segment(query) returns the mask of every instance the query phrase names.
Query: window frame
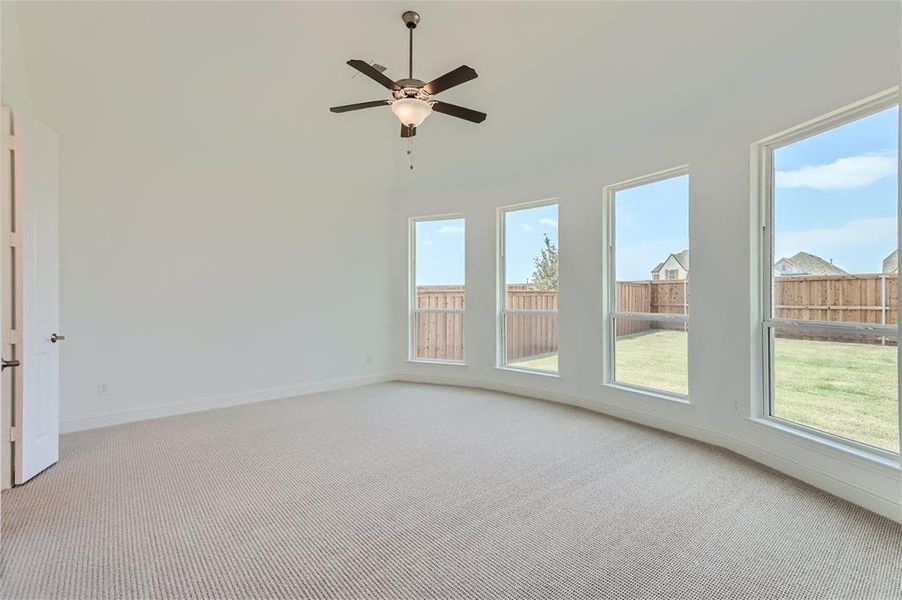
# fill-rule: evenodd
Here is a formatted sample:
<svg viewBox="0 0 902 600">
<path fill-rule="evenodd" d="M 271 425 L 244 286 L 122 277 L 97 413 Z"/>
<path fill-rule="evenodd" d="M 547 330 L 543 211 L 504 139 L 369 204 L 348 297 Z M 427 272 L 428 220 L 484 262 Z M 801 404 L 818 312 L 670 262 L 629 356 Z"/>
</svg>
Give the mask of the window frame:
<svg viewBox="0 0 902 600">
<path fill-rule="evenodd" d="M 461 213 L 444 214 L 409 217 L 408 222 L 408 362 L 428 364 L 466 366 L 466 340 L 465 331 L 467 302 L 466 267 L 467 243 L 466 239 L 467 229 L 466 217 Z M 464 226 L 464 292 L 465 300 L 463 309 L 422 309 L 417 306 L 417 284 L 416 280 L 417 258 L 417 223 L 441 220 L 464 220 Z M 463 343 L 461 360 L 420 358 L 416 356 L 418 339 L 417 318 L 419 314 L 461 314 L 462 329 L 461 334 Z"/>
<path fill-rule="evenodd" d="M 616 244 L 616 214 L 615 197 L 618 192 L 682 176 L 690 176 L 690 168 L 688 164 L 678 166 L 605 186 L 603 190 L 603 231 L 607 238 L 603 245 L 606 256 L 603 263 L 606 268 L 606 282 L 603 295 L 604 323 L 604 349 L 607 356 L 603 370 L 603 385 L 635 392 L 651 397 L 684 403 L 690 403 L 690 392 L 687 372 L 687 395 L 637 384 L 617 381 L 616 376 L 616 319 L 640 320 L 659 322 L 683 322 L 685 333 L 690 336 L 689 318 L 691 314 L 645 313 L 618 310 L 617 303 Z M 686 277 L 687 294 L 690 284 L 690 278 Z M 666 281 L 666 273 L 663 279 L 659 274 L 658 280 Z M 688 212 L 692 193 L 687 201 Z M 687 346 L 687 371 L 689 359 Z"/>
<path fill-rule="evenodd" d="M 775 234 L 774 223 L 775 201 L 774 170 L 774 151 L 781 148 L 900 105 L 899 87 L 894 87 L 758 141 L 752 145 L 753 179 L 757 192 L 760 225 L 759 250 L 759 305 L 758 326 L 760 330 L 762 398 L 754 406 L 752 418 L 773 425 L 794 435 L 820 441 L 867 456 L 898 461 L 901 454 L 826 431 L 774 415 L 775 399 L 775 342 L 778 331 L 827 331 L 839 334 L 890 337 L 899 342 L 900 326 L 834 321 L 784 319 L 774 318 L 774 280 Z"/>
<path fill-rule="evenodd" d="M 560 203 L 558 197 L 552 197 L 539 200 L 498 207 L 497 212 L 497 235 L 498 245 L 496 253 L 497 259 L 496 271 L 498 275 L 496 279 L 497 286 L 496 347 L 496 363 L 495 368 L 517 372 L 559 378 L 561 362 L 559 344 L 558 351 L 558 371 L 553 371 L 516 366 L 508 364 L 506 353 L 507 347 L 506 318 L 507 314 L 540 315 L 553 315 L 557 317 L 558 332 L 560 336 L 560 285 L 562 268 L 559 261 L 558 270 L 559 275 L 558 302 L 558 310 L 536 309 L 508 309 L 506 305 L 506 258 L 505 254 L 506 232 L 506 214 L 513 212 L 546 206 L 557 205 L 558 209 L 558 219 L 560 219 Z M 559 252 L 560 226 L 558 227 L 558 248 Z"/>
</svg>

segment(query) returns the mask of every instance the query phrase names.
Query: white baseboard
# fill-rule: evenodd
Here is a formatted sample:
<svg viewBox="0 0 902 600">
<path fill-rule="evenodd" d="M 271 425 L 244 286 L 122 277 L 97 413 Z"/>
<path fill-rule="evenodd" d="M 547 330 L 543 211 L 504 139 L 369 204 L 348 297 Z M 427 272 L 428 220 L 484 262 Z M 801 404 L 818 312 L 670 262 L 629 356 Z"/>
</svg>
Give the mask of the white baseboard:
<svg viewBox="0 0 902 600">
<path fill-rule="evenodd" d="M 387 373 L 314 382 L 292 386 L 273 388 L 252 392 L 206 397 L 150 407 L 126 410 L 64 420 L 60 421 L 60 433 L 67 433 L 92 429 L 138 421 L 265 401 L 281 399 L 321 392 L 355 387 L 394 380 L 393 376 Z"/>
<path fill-rule="evenodd" d="M 483 389 L 576 406 L 673 433 L 730 450 L 876 513 L 897 522 L 902 523 L 902 504 L 897 500 L 879 495 L 851 484 L 834 476 L 798 462 L 754 444 L 718 432 L 629 409 L 596 400 L 523 386 L 500 383 L 459 376 L 426 376 L 407 373 L 395 375 L 394 380 L 418 383 L 448 385 Z"/>
</svg>

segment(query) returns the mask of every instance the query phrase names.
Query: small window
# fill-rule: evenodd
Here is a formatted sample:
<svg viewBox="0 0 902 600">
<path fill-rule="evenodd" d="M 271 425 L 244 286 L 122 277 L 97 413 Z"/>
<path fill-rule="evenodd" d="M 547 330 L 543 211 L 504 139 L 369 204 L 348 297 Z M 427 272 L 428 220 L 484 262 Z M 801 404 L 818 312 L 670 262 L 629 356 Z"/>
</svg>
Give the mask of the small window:
<svg viewBox="0 0 902 600">
<path fill-rule="evenodd" d="M 462 363 L 464 359 L 464 346 L 463 327 L 465 303 L 465 222 L 463 218 L 441 218 L 411 219 L 410 359 L 414 360 L 457 363 Z"/>
<path fill-rule="evenodd" d="M 689 247 L 688 230 L 689 177 L 684 167 L 612 186 L 607 191 L 607 211 L 609 242 L 607 318 L 609 362 L 606 371 L 607 382 L 682 398 L 688 396 Z"/>
<path fill-rule="evenodd" d="M 499 365 L 524 370 L 554 373 L 558 372 L 558 325 L 559 267 L 558 204 L 546 203 L 520 208 L 501 209 L 501 266 L 500 270 L 501 306 Z"/>
<path fill-rule="evenodd" d="M 898 144 L 899 118 L 898 97 L 890 94 L 761 143 L 762 187 L 765 205 L 763 297 L 763 341 L 766 382 L 764 414 L 821 435 L 891 453 L 899 453 L 899 416 L 897 360 L 898 247 Z"/>
</svg>

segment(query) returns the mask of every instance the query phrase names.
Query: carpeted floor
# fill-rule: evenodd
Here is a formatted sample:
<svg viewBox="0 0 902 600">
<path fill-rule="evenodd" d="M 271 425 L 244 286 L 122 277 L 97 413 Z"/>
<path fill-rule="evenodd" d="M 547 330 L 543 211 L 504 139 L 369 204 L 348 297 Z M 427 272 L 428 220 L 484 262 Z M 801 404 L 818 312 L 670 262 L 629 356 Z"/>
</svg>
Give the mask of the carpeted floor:
<svg viewBox="0 0 902 600">
<path fill-rule="evenodd" d="M 485 391 L 394 383 L 168 418 L 62 436 L 61 462 L 25 486 L 2 494 L 2 597 L 19 599 L 238 598 L 489 598 L 753 598 L 902 598 L 902 526 L 722 450 L 582 410 Z"/>
</svg>

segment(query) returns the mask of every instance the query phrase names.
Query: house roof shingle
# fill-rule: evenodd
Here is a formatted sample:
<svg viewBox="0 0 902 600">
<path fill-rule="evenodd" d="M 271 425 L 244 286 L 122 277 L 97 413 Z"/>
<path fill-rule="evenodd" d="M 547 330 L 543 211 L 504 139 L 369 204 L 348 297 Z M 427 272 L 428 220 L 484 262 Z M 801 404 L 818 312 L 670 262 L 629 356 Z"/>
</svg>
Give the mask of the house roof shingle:
<svg viewBox="0 0 902 600">
<path fill-rule="evenodd" d="M 670 254 L 665 260 L 654 267 L 651 272 L 654 274 L 660 272 L 664 265 L 671 256 L 676 260 L 685 271 L 689 272 L 689 250 L 686 249 L 678 253 Z"/>
<path fill-rule="evenodd" d="M 883 266 L 883 274 L 892 274 L 898 272 L 898 250 L 899 249 L 895 250 L 884 259 L 882 264 Z"/>
<path fill-rule="evenodd" d="M 800 252 L 788 258 L 784 257 L 777 261 L 773 267 L 782 275 L 844 275 L 849 273 L 830 262 L 822 258 L 812 254 L 804 252 Z"/>
</svg>

